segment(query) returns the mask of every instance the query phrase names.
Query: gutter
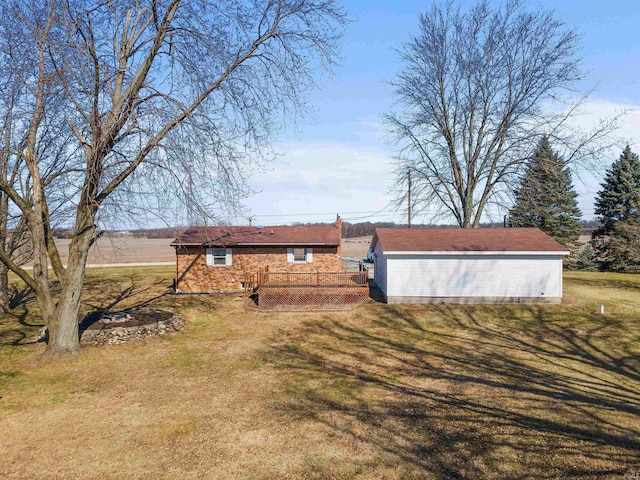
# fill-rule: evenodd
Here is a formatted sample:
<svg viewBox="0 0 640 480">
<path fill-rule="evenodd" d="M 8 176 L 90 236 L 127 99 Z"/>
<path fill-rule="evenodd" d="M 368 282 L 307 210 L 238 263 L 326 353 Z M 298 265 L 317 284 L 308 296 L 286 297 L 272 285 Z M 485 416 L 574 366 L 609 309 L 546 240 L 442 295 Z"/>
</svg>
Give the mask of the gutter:
<svg viewBox="0 0 640 480">
<path fill-rule="evenodd" d="M 228 248 L 239 247 L 258 247 L 281 246 L 289 247 L 292 246 L 304 246 L 308 247 L 321 246 L 334 246 L 336 247 L 340 245 L 339 243 L 320 243 L 314 242 L 312 243 L 252 243 L 230 244 L 225 244 L 217 245 L 213 244 L 195 243 L 182 243 L 178 244 L 174 243 L 170 244 L 170 246 L 177 247 L 190 247 L 194 246 L 199 247 L 218 247 L 222 248 L 224 247 Z"/>
<path fill-rule="evenodd" d="M 404 255 L 426 255 L 441 256 L 446 255 L 461 256 L 482 255 L 480 256 L 488 255 L 508 255 L 512 256 L 523 255 L 536 255 L 534 256 L 557 255 L 567 256 L 571 253 L 568 251 L 513 251 L 508 251 L 382 251 L 383 255 L 397 256 Z"/>
</svg>

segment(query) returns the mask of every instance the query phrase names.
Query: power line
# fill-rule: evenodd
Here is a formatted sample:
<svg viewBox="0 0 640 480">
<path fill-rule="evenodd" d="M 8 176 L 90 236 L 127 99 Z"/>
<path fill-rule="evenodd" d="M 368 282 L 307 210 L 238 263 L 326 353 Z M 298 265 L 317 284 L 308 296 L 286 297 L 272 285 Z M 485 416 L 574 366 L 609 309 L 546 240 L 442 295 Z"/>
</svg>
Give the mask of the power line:
<svg viewBox="0 0 640 480">
<path fill-rule="evenodd" d="M 357 218 L 345 218 L 345 220 L 347 219 L 352 221 L 355 220 L 364 220 L 364 219 L 376 217 L 381 216 L 389 216 L 398 214 L 398 211 L 382 213 L 383 212 L 394 205 L 390 203 L 386 205 L 386 206 L 379 210 L 372 213 L 372 214 Z M 350 212 L 345 213 L 348 215 L 349 213 Z"/>
<path fill-rule="evenodd" d="M 371 219 L 393 219 L 394 217 L 400 220 L 402 213 L 399 208 L 389 212 L 389 208 L 394 208 L 393 204 L 389 203 L 381 209 L 374 211 L 340 211 L 339 214 L 344 221 L 355 222 Z M 273 218 L 292 217 L 296 218 L 307 217 L 318 217 L 327 216 L 326 222 L 332 222 L 336 213 L 332 212 L 315 212 L 311 213 L 270 214 L 261 214 L 251 215 L 251 219 L 260 218 Z M 434 215 L 442 212 L 436 209 L 427 209 L 420 211 L 421 216 L 426 215 Z M 594 207 L 588 208 L 581 209 L 582 215 L 595 215 Z M 293 223 L 299 223 L 300 220 L 281 222 L 286 224 Z M 323 222 L 326 219 L 316 219 L 315 221 Z"/>
<path fill-rule="evenodd" d="M 326 212 L 324 213 L 303 213 L 281 214 L 255 214 L 251 217 L 288 217 L 311 216 L 318 216 L 335 215 L 337 212 Z M 340 215 L 365 214 L 374 214 L 380 212 L 388 207 L 384 207 L 382 210 L 372 211 L 360 211 L 344 212 L 340 212 Z"/>
</svg>

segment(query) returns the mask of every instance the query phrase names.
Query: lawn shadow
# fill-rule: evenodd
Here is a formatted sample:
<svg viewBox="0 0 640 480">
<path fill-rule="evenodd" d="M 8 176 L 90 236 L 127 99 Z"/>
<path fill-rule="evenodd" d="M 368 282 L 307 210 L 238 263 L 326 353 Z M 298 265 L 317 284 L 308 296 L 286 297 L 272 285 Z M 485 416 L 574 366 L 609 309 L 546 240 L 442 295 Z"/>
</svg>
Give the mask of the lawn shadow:
<svg viewBox="0 0 640 480">
<path fill-rule="evenodd" d="M 636 334 L 625 332 L 626 324 L 607 317 L 581 313 L 567 323 L 558 308 L 529 306 L 373 306 L 356 321 L 338 322 L 329 317 L 306 324 L 298 336 L 266 353 L 267 360 L 288 374 L 289 400 L 276 406 L 293 419 L 315 422 L 376 452 L 375 469 L 386 463 L 391 468 L 399 468 L 403 476 L 427 475 L 436 478 L 582 478 L 622 474 L 639 469 L 640 456 L 640 366 L 629 342 L 619 340 Z"/>
<path fill-rule="evenodd" d="M 38 332 L 45 326 L 40 317 L 33 314 L 33 306 L 35 303 L 35 296 L 32 290 L 25 285 L 13 283 L 9 285 L 9 311 L 0 313 L 0 346 L 8 345 L 12 346 L 34 344 L 40 341 Z"/>
<path fill-rule="evenodd" d="M 596 277 L 592 278 L 584 276 L 576 277 L 578 276 L 574 276 L 570 279 L 573 284 L 592 288 L 609 288 L 636 291 L 640 291 L 640 281 L 635 278 L 624 278 L 630 274 L 621 274 L 612 278 L 610 277 L 605 279 Z"/>
<path fill-rule="evenodd" d="M 90 309 L 97 311 L 106 312 L 122 308 L 140 308 L 151 304 L 172 293 L 171 286 L 166 280 L 158 278 L 152 281 L 142 281 L 131 274 L 125 281 L 121 279 L 117 282 L 107 282 L 97 279 L 93 279 L 85 282 L 84 289 L 83 306 L 85 310 Z"/>
<path fill-rule="evenodd" d="M 172 292 L 170 279 L 156 278 L 151 280 L 134 275 L 114 280 L 97 277 L 87 279 L 84 284 L 79 325 L 79 330 L 82 331 L 99 319 L 101 315 L 117 310 L 135 310 L 161 303 Z M 40 315 L 35 296 L 32 291 L 23 285 L 15 283 L 10 286 L 11 311 L 0 316 L 0 346 L 7 345 L 27 345 L 47 341 L 46 332 L 43 336 L 42 331 L 45 326 Z M 59 285 L 56 281 L 51 287 L 55 296 L 59 291 Z"/>
<path fill-rule="evenodd" d="M 99 319 L 104 314 L 116 311 L 129 312 L 138 310 L 158 303 L 172 292 L 171 286 L 163 279 L 156 279 L 152 281 L 141 281 L 132 275 L 127 280 L 128 286 L 121 279 L 118 283 L 112 282 L 106 284 L 110 288 L 104 288 L 105 282 L 98 280 L 87 281 L 84 289 L 93 293 L 83 298 L 83 311 L 87 312 L 82 318 L 79 324 L 79 330 L 80 334 Z"/>
</svg>

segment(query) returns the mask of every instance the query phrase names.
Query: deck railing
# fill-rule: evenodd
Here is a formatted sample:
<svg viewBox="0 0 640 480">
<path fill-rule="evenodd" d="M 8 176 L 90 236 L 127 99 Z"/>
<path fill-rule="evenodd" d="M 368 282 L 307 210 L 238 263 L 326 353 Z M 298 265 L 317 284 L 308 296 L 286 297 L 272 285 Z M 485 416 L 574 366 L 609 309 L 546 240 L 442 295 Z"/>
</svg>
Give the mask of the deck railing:
<svg viewBox="0 0 640 480">
<path fill-rule="evenodd" d="M 362 272 L 267 272 L 258 272 L 258 287 L 359 287 L 366 287 L 368 279 L 366 271 Z"/>
<path fill-rule="evenodd" d="M 263 288 L 292 288 L 301 287 L 346 288 L 350 287 L 355 288 L 368 288 L 368 271 L 364 268 L 362 271 L 356 272 L 271 272 L 267 270 L 259 270 L 256 274 L 248 275 L 244 281 L 244 287 L 245 293 L 253 293 L 256 289 Z"/>
</svg>

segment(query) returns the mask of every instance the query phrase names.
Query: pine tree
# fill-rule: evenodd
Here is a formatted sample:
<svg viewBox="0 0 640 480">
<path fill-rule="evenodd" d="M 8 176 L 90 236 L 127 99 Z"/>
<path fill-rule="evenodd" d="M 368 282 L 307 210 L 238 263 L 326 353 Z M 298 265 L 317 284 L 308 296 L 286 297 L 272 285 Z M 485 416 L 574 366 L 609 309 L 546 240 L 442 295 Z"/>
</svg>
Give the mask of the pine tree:
<svg viewBox="0 0 640 480">
<path fill-rule="evenodd" d="M 575 267 L 576 270 L 593 271 L 599 271 L 599 266 L 595 257 L 595 253 L 591 245 L 587 244 L 576 256 Z"/>
<path fill-rule="evenodd" d="M 599 217 L 601 225 L 593 234 L 592 244 L 597 257 L 603 269 L 610 270 L 632 272 L 640 271 L 640 190 L 640 161 L 627 145 L 618 160 L 614 162 L 606 174 L 595 202 L 595 212 Z"/>
<path fill-rule="evenodd" d="M 595 203 L 595 212 L 599 217 L 601 225 L 594 233 L 594 237 L 611 234 L 616 223 L 623 220 L 632 218 L 640 214 L 640 161 L 637 155 L 633 153 L 628 144 L 620 157 L 610 168 L 606 173 L 605 180 L 601 185 L 602 189 L 597 195 Z"/>
<path fill-rule="evenodd" d="M 515 194 L 515 203 L 513 208 L 510 212 L 510 225 L 516 227 L 538 227 L 571 250 L 577 248 L 579 235 L 583 232 L 580 222 L 581 212 L 577 205 L 577 194 L 572 184 L 571 173 L 567 163 L 555 152 L 551 148 L 548 138 L 544 137 L 528 163 L 520 185 Z"/>
<path fill-rule="evenodd" d="M 622 220 L 616 223 L 613 232 L 609 237 L 608 248 L 606 253 L 608 262 L 609 269 L 620 272 L 633 273 L 640 273 L 640 216 L 636 216 L 635 218 Z"/>
</svg>

